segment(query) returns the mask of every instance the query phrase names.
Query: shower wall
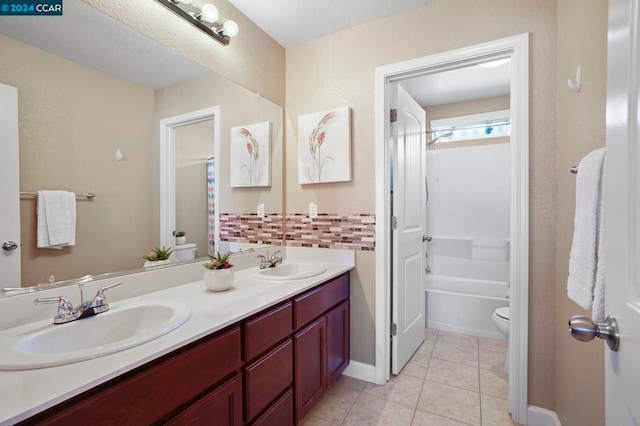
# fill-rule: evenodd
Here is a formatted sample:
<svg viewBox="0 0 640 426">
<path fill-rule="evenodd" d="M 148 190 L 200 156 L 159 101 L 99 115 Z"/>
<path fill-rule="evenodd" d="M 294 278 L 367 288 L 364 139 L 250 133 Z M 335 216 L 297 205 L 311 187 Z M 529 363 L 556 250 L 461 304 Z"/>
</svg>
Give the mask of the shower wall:
<svg viewBox="0 0 640 426">
<path fill-rule="evenodd" d="M 426 280 L 426 327 L 495 338 L 503 338 L 493 323 L 491 316 L 497 307 L 508 306 L 510 235 L 510 143 L 432 149 L 427 152 L 427 171 L 429 194 L 427 209 L 427 233 L 433 237 L 427 248 L 428 257 L 427 262 L 431 271 Z"/>
<path fill-rule="evenodd" d="M 429 150 L 427 154 L 427 172 L 429 195 L 427 210 L 427 233 L 433 238 L 427 247 L 428 257 L 427 262 L 433 275 L 509 282 L 510 206 L 510 143 L 496 144 Z"/>
</svg>

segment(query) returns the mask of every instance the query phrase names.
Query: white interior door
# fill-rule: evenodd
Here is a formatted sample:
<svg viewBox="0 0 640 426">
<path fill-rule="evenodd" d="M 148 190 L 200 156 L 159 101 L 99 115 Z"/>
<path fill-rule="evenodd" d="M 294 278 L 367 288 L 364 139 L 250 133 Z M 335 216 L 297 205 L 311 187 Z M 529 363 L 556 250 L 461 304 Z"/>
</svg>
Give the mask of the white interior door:
<svg viewBox="0 0 640 426">
<path fill-rule="evenodd" d="M 608 70 L 607 105 L 607 150 L 605 164 L 605 217 L 607 229 L 606 243 L 605 314 L 616 317 L 619 326 L 620 346 L 618 351 L 614 352 L 605 347 L 605 379 L 606 425 L 640 425 L 640 149 L 638 138 L 640 131 L 638 126 L 640 69 L 638 63 L 640 54 L 639 19 L 640 0 L 617 0 L 609 2 Z"/>
<path fill-rule="evenodd" d="M 425 185 L 426 167 L 426 113 L 401 87 L 397 85 L 397 110 L 396 135 L 393 170 L 393 212 L 397 225 L 393 231 L 393 264 L 392 295 L 393 299 L 392 314 L 392 335 L 392 373 L 397 375 L 424 340 L 425 318 L 425 298 L 423 288 L 423 282 L 425 274 L 425 258 L 423 237 L 426 231 L 426 189 Z"/>
<path fill-rule="evenodd" d="M 18 138 L 18 116 L 17 89 L 0 83 L 0 223 L 0 243 L 2 247 L 0 257 L 0 287 L 17 287 L 21 286 L 20 271 L 20 247 L 19 178 Z"/>
</svg>

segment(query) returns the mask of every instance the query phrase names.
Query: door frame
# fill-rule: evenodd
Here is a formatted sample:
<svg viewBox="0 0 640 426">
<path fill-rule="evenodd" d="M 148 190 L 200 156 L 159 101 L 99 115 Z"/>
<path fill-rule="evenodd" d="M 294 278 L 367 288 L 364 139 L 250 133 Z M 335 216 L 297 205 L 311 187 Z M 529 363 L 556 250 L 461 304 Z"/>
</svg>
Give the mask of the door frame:
<svg viewBox="0 0 640 426">
<path fill-rule="evenodd" d="M 176 229 L 176 141 L 175 128 L 208 120 L 214 120 L 214 158 L 219 158 L 220 144 L 220 106 L 214 106 L 162 119 L 160 121 L 159 177 L 160 188 L 159 193 L 160 203 L 159 234 L 160 246 L 175 247 L 175 239 L 172 232 Z M 219 230 L 220 213 L 217 207 L 214 212 L 215 229 Z M 219 167 L 214 169 L 215 183 L 220 182 Z M 216 189 L 214 196 L 215 206 L 220 206 L 219 193 Z M 219 248 L 219 231 L 215 238 L 215 246 Z"/>
<path fill-rule="evenodd" d="M 6 221 L 0 231 L 0 244 L 11 241 L 16 242 L 19 248 L 9 251 L 1 250 L 2 264 L 0 268 L 3 280 L 3 286 L 10 287 L 21 287 L 21 256 L 22 244 L 20 232 L 20 190 L 19 167 L 19 122 L 18 99 L 18 88 L 0 83 L 0 139 L 3 145 L 0 150 L 2 154 L 2 168 L 1 173 L 3 189 L 2 207 L 5 212 L 3 217 Z"/>
<path fill-rule="evenodd" d="M 416 76 L 444 71 L 510 56 L 512 64 L 510 106 L 511 112 L 511 219 L 510 274 L 511 292 L 510 296 L 509 395 L 510 411 L 515 422 L 526 425 L 528 374 L 529 211 L 529 33 L 524 33 L 489 42 L 383 66 L 376 68 L 375 79 L 375 156 L 376 178 L 376 267 L 375 300 L 375 382 L 382 385 L 390 378 L 391 270 L 391 214 L 390 193 L 391 177 L 390 164 L 389 123 L 390 95 L 387 89 L 388 83 Z"/>
</svg>

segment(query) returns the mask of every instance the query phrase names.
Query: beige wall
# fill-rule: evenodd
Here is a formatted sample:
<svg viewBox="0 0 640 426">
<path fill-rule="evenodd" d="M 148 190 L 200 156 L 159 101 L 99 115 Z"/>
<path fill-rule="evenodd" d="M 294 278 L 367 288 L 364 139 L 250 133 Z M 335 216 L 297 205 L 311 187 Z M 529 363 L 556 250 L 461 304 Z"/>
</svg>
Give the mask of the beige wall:
<svg viewBox="0 0 640 426">
<path fill-rule="evenodd" d="M 445 104 L 429 106 L 424 108 L 427 115 L 428 121 L 467 115 L 477 114 L 487 112 L 510 109 L 510 95 L 500 96 Z"/>
<path fill-rule="evenodd" d="M 36 204 L 34 199 L 21 200 L 22 275 L 24 285 L 47 281 L 50 275 L 61 281 L 83 275 L 139 268 L 144 254 L 158 244 L 158 203 L 157 116 L 154 111 L 156 98 L 154 92 L 36 49 L 0 35 L 0 82 L 19 88 L 20 152 L 20 185 L 22 192 L 42 189 L 66 189 L 78 192 L 92 191 L 98 194 L 93 202 L 79 201 L 77 207 L 77 245 L 60 251 L 36 249 Z M 218 4 L 222 16 L 234 18 L 240 25 L 240 36 L 225 48 L 186 25 L 155 2 L 132 2 L 120 0 L 86 0 L 90 3 L 144 33 L 151 33 L 171 47 L 226 75 L 233 75 L 235 81 L 284 104 L 284 49 L 226 2 Z M 166 95 L 183 112 L 190 111 L 204 92 L 204 106 L 215 105 L 207 94 L 219 87 L 234 88 L 222 93 L 229 95 L 226 102 L 234 105 L 235 113 L 224 110 L 222 116 L 227 123 L 247 124 L 255 121 L 240 120 L 242 109 L 250 119 L 274 121 L 274 140 L 282 139 L 282 109 L 271 102 L 213 73 L 199 80 L 205 84 L 220 80 L 207 90 L 191 85 L 193 103 L 183 99 L 178 88 L 169 88 L 158 95 L 161 101 Z M 266 203 L 267 211 L 282 212 L 282 144 L 275 144 L 271 154 L 274 159 L 271 190 L 264 196 L 264 190 L 241 189 L 232 191 L 238 200 L 249 194 L 246 202 L 230 206 L 230 210 L 254 212 L 258 200 L 273 194 Z M 115 152 L 119 147 L 126 158 L 121 162 L 115 161 Z M 265 119 L 261 107 L 271 111 Z M 223 140 L 228 140 L 228 131 L 222 134 Z M 130 238 L 132 228 L 136 230 L 134 239 Z M 170 32 L 173 27 L 178 35 Z"/>
<path fill-rule="evenodd" d="M 575 192 L 576 176 L 569 173 L 569 168 L 578 164 L 581 158 L 591 150 L 604 146 L 605 136 L 607 0 L 558 0 L 558 207 L 556 284 L 555 379 L 556 410 L 564 426 L 604 425 L 604 342 L 581 343 L 571 338 L 567 332 L 566 320 L 573 314 L 590 314 L 568 299 L 566 289 L 569 255 L 573 233 L 573 220 L 575 212 Z M 580 63 L 582 68 L 583 84 L 581 93 L 573 93 L 567 86 L 567 78 L 575 79 L 576 67 Z"/>
<path fill-rule="evenodd" d="M 260 96 L 215 73 L 212 72 L 206 75 L 172 87 L 156 91 L 156 122 L 164 118 L 215 106 L 220 106 L 219 128 L 220 140 L 219 155 L 221 160 L 217 164 L 220 169 L 220 178 L 217 184 L 220 195 L 220 204 L 219 209 L 221 213 L 255 213 L 259 203 L 264 203 L 266 213 L 282 213 L 283 205 L 283 168 L 282 164 L 283 150 L 283 111 L 281 107 Z M 272 183 L 270 187 L 243 188 L 230 188 L 230 136 L 232 127 L 256 123 L 270 120 L 272 124 L 272 134 L 271 153 Z M 155 147 L 155 156 L 159 165 L 159 148 Z M 159 196 L 155 202 L 159 207 Z"/>
<path fill-rule="evenodd" d="M 276 42 L 226 0 L 214 0 L 210 1 L 219 9 L 221 20 L 232 19 L 239 24 L 239 33 L 228 46 L 223 46 L 193 26 L 176 17 L 173 13 L 155 1 L 105 0 L 82 0 L 131 27 L 194 60 L 223 76 L 267 98 L 280 105 L 284 104 L 285 84 L 284 79 L 285 49 Z"/>
<path fill-rule="evenodd" d="M 425 108 L 428 126 L 432 120 L 456 117 L 510 109 L 510 95 L 493 97 L 431 106 Z M 505 143 L 510 143 L 510 137 L 498 137 L 477 139 L 458 141 L 429 145 L 427 149 L 444 149 Z"/>
<path fill-rule="evenodd" d="M 61 280 L 92 274 L 142 267 L 143 256 L 154 245 L 154 229 L 148 219 L 152 214 L 152 160 L 154 96 L 153 91 L 131 84 L 34 48 L 0 35 L 0 49 L 2 56 L 0 63 L 0 82 L 18 88 L 19 117 L 20 191 L 36 191 L 42 189 L 59 189 L 82 193 L 90 191 L 97 195 L 93 201 L 78 201 L 76 246 L 60 250 L 36 249 L 36 200 L 32 198 L 21 200 L 22 275 L 24 284 L 44 283 L 51 274 Z M 120 162 L 116 161 L 115 154 L 119 147 L 126 158 Z M 130 237 L 135 229 L 135 238 Z"/>
<path fill-rule="evenodd" d="M 531 165 L 530 220 L 530 308 L 529 403 L 548 408 L 554 407 L 554 309 L 556 201 L 556 73 L 556 0 L 487 0 L 480 2 L 473 0 L 448 0 L 388 18 L 360 25 L 287 50 L 286 75 L 287 148 L 286 153 L 286 213 L 305 212 L 310 201 L 317 201 L 320 213 L 374 213 L 374 69 L 379 66 L 527 32 L 531 32 L 530 69 L 530 159 Z M 353 165 L 353 181 L 348 183 L 302 186 L 297 183 L 297 115 L 348 105 L 353 109 L 352 151 Z M 374 363 L 374 278 L 375 258 L 372 253 L 359 253 L 352 288 L 352 310 L 362 316 L 352 324 L 352 335 L 357 336 L 358 345 L 352 344 L 352 358 L 357 361 Z"/>
</svg>

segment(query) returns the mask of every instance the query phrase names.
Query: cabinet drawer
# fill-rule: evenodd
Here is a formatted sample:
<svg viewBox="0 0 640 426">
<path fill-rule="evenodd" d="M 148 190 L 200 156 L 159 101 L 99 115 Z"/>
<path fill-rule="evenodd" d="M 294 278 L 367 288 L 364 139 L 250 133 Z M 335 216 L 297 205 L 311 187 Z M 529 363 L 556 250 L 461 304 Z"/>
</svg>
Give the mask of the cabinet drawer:
<svg viewBox="0 0 640 426">
<path fill-rule="evenodd" d="M 240 375 L 236 375 L 235 377 L 223 385 L 214 390 L 186 409 L 166 424 L 172 426 L 213 425 L 238 426 L 242 426 L 242 381 Z"/>
<path fill-rule="evenodd" d="M 245 400 L 246 420 L 250 421 L 263 410 L 279 395 L 292 385 L 293 381 L 293 353 L 292 340 L 290 339 L 283 344 L 256 361 L 246 368 L 246 378 Z"/>
<path fill-rule="evenodd" d="M 284 339 L 292 333 L 292 302 L 289 302 L 284 305 L 278 307 L 247 321 L 244 323 L 245 355 L 244 360 L 249 361 Z"/>
<path fill-rule="evenodd" d="M 124 418 L 128 424 L 149 424 L 157 421 L 171 412 L 187 401 L 241 367 L 240 344 L 240 328 L 237 326 L 194 347 L 116 382 L 108 382 L 105 386 L 71 401 L 71 406 L 56 413 L 45 412 L 31 424 L 58 424 L 62 425 L 77 424 L 80 418 L 83 424 L 121 424 Z"/>
<path fill-rule="evenodd" d="M 257 419 L 253 426 L 294 426 L 293 413 L 294 402 L 293 399 L 293 390 L 289 390 L 286 394 L 281 397 L 270 409 Z"/>
<path fill-rule="evenodd" d="M 311 291 L 295 299 L 294 300 L 294 328 L 298 329 L 308 323 L 315 319 L 328 310 L 349 297 L 349 274 L 346 273 Z"/>
</svg>

